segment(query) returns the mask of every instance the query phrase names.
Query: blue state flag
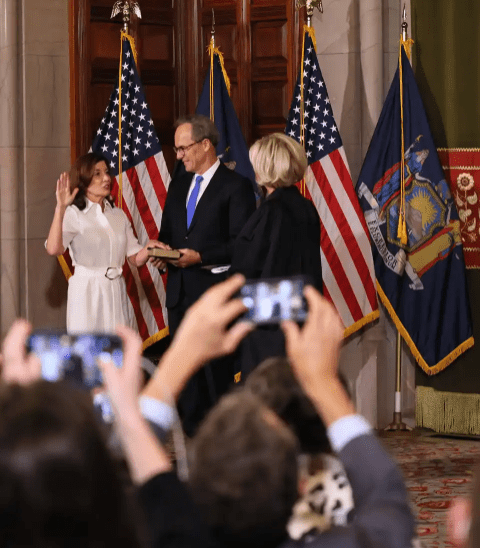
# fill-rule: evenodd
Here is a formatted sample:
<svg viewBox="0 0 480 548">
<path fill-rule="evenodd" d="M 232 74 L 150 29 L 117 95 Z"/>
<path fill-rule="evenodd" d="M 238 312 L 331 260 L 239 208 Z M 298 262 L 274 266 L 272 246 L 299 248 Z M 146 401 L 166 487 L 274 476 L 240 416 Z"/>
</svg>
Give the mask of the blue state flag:
<svg viewBox="0 0 480 548">
<path fill-rule="evenodd" d="M 209 50 L 211 58 L 210 69 L 206 76 L 202 92 L 197 105 L 196 113 L 209 117 L 215 124 L 220 134 L 220 140 L 216 148 L 218 158 L 229 167 L 250 180 L 258 196 L 258 191 L 253 169 L 249 159 L 249 152 L 232 102 L 229 93 L 229 82 L 223 66 L 223 59 L 218 49 L 211 44 Z"/>
<path fill-rule="evenodd" d="M 458 214 L 439 161 L 424 108 L 411 66 L 402 45 L 401 59 L 384 105 L 362 168 L 356 188 L 371 237 L 378 293 L 382 301 L 422 369 L 429 375 L 438 373 L 474 344 L 465 273 L 465 268 Z M 402 161 L 402 134 L 404 144 Z M 403 83 L 400 87 L 400 73 Z"/>
</svg>

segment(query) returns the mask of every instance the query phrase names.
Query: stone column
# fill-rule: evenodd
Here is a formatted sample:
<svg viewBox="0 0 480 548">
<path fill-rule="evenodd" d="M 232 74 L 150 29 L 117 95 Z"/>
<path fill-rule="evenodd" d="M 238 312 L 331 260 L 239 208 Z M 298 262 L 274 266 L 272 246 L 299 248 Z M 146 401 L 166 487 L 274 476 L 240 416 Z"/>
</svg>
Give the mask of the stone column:
<svg viewBox="0 0 480 548">
<path fill-rule="evenodd" d="M 18 69 L 19 65 L 17 32 L 18 16 L 18 2 L 14 0 L 0 0 L 0 333 L 2 338 L 14 319 L 19 313 L 19 213 L 18 209 L 19 175 L 18 152 L 19 148 L 18 121 Z"/>
<path fill-rule="evenodd" d="M 359 3 L 360 45 L 360 54 L 364 92 L 362 111 L 362 151 L 364 157 L 367 150 L 382 108 L 384 99 L 384 61 L 383 52 L 384 48 L 383 27 L 384 23 L 382 5 L 382 0 L 364 0 Z"/>
</svg>

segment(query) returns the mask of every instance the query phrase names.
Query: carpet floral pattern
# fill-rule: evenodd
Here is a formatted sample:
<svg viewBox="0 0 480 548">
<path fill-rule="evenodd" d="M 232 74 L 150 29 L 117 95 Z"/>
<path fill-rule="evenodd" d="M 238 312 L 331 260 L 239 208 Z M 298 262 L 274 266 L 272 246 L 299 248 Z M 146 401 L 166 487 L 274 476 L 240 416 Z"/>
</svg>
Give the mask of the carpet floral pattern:
<svg viewBox="0 0 480 548">
<path fill-rule="evenodd" d="M 417 519 L 417 532 L 423 548 L 450 548 L 454 546 L 446 539 L 446 518 L 448 508 L 455 497 L 470 497 L 472 487 L 473 473 L 476 463 L 480 461 L 480 441 L 463 439 L 445 438 L 425 434 L 409 436 L 399 434 L 381 439 L 387 449 L 398 462 L 403 472 L 407 486 L 411 496 L 412 507 Z"/>
</svg>

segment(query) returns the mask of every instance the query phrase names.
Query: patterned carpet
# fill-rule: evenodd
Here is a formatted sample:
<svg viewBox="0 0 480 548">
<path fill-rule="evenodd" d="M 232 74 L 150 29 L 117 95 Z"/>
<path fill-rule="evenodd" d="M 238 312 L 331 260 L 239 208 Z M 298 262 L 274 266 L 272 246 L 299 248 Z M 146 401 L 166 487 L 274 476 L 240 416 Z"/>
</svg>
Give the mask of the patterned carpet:
<svg viewBox="0 0 480 548">
<path fill-rule="evenodd" d="M 381 438 L 386 447 L 402 468 L 411 497 L 413 510 L 417 517 L 418 533 L 423 548 L 451 548 L 452 544 L 446 539 L 446 518 L 447 510 L 452 500 L 457 497 L 470 497 L 473 475 L 473 470 L 480 459 L 480 440 L 449 437 L 440 437 L 424 431 L 413 435 L 398 433 Z"/>
</svg>

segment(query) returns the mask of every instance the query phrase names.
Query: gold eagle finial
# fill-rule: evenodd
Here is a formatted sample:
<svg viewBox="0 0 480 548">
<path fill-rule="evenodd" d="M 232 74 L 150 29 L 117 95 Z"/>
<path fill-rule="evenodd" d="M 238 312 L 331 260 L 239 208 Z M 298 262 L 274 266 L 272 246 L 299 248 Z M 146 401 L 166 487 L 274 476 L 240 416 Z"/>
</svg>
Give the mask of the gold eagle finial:
<svg viewBox="0 0 480 548">
<path fill-rule="evenodd" d="M 322 0 L 296 0 L 296 5 L 297 9 L 299 9 L 305 6 L 307 9 L 307 14 L 310 18 L 313 14 L 313 11 L 315 7 L 322 13 L 323 13 L 323 7 Z"/>
<path fill-rule="evenodd" d="M 130 18 L 130 14 L 133 13 L 139 18 L 141 18 L 141 12 L 140 7 L 138 2 L 133 0 L 117 0 L 114 4 L 112 11 L 111 18 L 116 17 L 119 13 L 123 13 L 124 32 L 128 33 L 128 25 Z"/>
</svg>

